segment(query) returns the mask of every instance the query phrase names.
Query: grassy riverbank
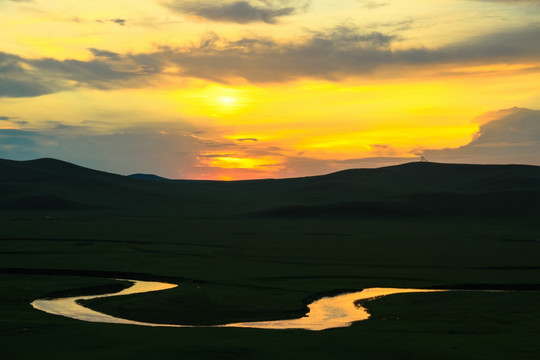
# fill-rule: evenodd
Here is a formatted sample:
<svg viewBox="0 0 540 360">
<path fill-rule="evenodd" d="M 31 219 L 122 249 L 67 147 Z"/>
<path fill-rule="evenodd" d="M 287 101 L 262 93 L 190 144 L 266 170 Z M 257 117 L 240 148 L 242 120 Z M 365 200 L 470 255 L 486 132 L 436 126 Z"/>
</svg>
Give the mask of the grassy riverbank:
<svg viewBox="0 0 540 360">
<path fill-rule="evenodd" d="M 106 175 L 90 173 L 94 193 L 102 195 L 102 188 L 111 181 L 126 192 L 118 199 L 78 194 L 75 181 L 47 179 L 33 182 L 19 178 L 26 193 L 3 194 L 0 230 L 0 346 L 7 359 L 51 358 L 198 359 L 355 358 L 372 359 L 531 359 L 537 355 L 540 332 L 540 290 L 501 292 L 459 292 L 397 295 L 367 303 L 373 318 L 348 328 L 320 332 L 198 328 L 190 329 L 168 329 L 86 323 L 37 312 L 28 305 L 32 300 L 62 291 L 115 284 L 106 278 L 127 275 L 137 279 L 161 280 L 179 283 L 180 287 L 162 292 L 92 301 L 91 306 L 129 319 L 155 322 L 206 324 L 296 317 L 306 310 L 305 305 L 314 296 L 337 290 L 358 290 L 368 287 L 423 287 L 480 285 L 486 288 L 521 287 L 538 288 L 540 276 L 540 228 L 534 200 L 537 189 L 534 175 L 503 176 L 498 183 L 484 173 L 465 176 L 468 184 L 480 182 L 501 196 L 492 198 L 479 191 L 460 192 L 469 199 L 488 198 L 492 202 L 459 213 L 459 202 L 436 207 L 437 214 L 424 214 L 431 201 L 415 201 L 415 215 L 402 215 L 403 206 L 391 199 L 409 199 L 418 188 L 383 190 L 388 186 L 361 178 L 345 180 L 356 206 L 339 206 L 342 215 L 315 195 L 324 193 L 343 204 L 347 196 L 320 180 L 303 184 L 312 190 L 292 195 L 293 203 L 271 195 L 290 187 L 278 181 L 265 191 L 258 182 L 249 184 L 244 194 L 238 184 L 214 184 L 229 190 L 215 189 L 213 183 L 195 183 L 190 191 L 179 189 L 160 206 L 158 193 L 181 184 L 161 185 Z M 56 203 L 57 209 L 35 209 L 45 198 L 32 196 L 21 204 L 33 209 L 13 210 L 14 198 L 25 198 L 30 189 L 70 200 Z M 525 210 L 498 209 L 510 205 L 525 192 L 532 194 Z M 361 199 L 363 192 L 350 190 L 362 182 L 381 191 Z M 379 203 L 377 216 L 364 216 L 366 201 Z M 63 207 L 76 202 L 90 204 L 93 210 L 67 210 Z M 430 189 L 439 195 L 458 185 L 433 185 Z M 123 197 L 129 206 L 114 207 L 116 201 Z M 68 184 L 60 191 L 52 185 L 59 181 Z M 516 199 L 501 194 L 506 191 L 516 191 Z M 181 196 L 185 202 L 174 206 Z M 185 205 L 195 206 L 190 213 Z"/>
</svg>

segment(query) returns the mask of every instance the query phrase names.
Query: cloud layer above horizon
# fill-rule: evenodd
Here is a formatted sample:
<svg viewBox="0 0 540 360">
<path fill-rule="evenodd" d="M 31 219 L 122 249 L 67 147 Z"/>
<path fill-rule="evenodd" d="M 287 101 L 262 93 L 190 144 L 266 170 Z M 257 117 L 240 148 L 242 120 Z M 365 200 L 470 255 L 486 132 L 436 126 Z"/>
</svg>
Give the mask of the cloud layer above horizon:
<svg viewBox="0 0 540 360">
<path fill-rule="evenodd" d="M 0 0 L 0 30 L 5 38 L 0 54 L 0 157 L 19 159 L 50 156 L 105 170 L 124 173 L 151 172 L 174 178 L 230 179 L 313 175 L 350 167 L 377 166 L 412 160 L 420 155 L 443 161 L 495 163 L 521 162 L 538 164 L 538 130 L 540 102 L 540 42 L 540 2 L 483 0 L 445 1 L 415 0 L 413 5 L 394 0 L 385 2 L 345 0 L 338 6 L 327 0 L 298 1 L 264 0 L 141 1 L 135 5 L 125 0 L 96 4 L 86 3 Z M 491 116 L 491 122 L 477 120 Z"/>
</svg>

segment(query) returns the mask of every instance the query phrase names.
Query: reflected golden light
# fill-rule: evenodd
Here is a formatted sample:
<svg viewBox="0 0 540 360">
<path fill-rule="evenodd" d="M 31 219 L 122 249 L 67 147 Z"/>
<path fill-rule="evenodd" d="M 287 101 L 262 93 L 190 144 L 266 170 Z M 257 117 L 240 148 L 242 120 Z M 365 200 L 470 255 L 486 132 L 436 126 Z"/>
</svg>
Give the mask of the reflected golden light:
<svg viewBox="0 0 540 360">
<path fill-rule="evenodd" d="M 231 327 L 269 329 L 302 329 L 316 331 L 351 326 L 353 322 L 365 320 L 370 317 L 370 313 L 362 305 L 362 301 L 370 301 L 381 297 L 395 294 L 443 292 L 448 290 L 409 289 L 387 288 L 369 288 L 362 291 L 321 298 L 308 305 L 309 311 L 305 316 L 293 319 L 231 323 L 220 325 L 198 325 L 212 327 Z M 197 325 L 164 324 L 142 322 L 111 316 L 85 307 L 80 304 L 80 300 L 87 300 L 158 291 L 176 288 L 176 284 L 117 279 L 117 280 L 133 282 L 133 286 L 120 292 L 95 295 L 50 299 L 39 299 L 32 302 L 31 306 L 36 309 L 47 313 L 89 322 L 120 324 L 156 327 L 194 327 Z"/>
<path fill-rule="evenodd" d="M 308 305 L 310 311 L 304 316 L 296 319 L 249 322 L 226 324 L 222 326 L 229 327 L 238 327 L 268 329 L 302 329 L 318 331 L 334 328 L 345 327 L 351 326 L 352 322 L 367 320 L 370 316 L 370 314 L 360 301 L 370 301 L 378 298 L 395 294 L 412 293 L 419 293 L 442 292 L 446 290 L 410 289 L 386 288 L 369 288 L 362 291 L 321 298 Z"/>
</svg>

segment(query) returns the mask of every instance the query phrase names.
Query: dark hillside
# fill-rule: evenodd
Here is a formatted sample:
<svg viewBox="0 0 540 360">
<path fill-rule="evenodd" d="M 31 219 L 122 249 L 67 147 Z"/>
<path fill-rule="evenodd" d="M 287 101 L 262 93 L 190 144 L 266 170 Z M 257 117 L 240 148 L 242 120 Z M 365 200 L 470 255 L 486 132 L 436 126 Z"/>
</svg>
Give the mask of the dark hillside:
<svg viewBox="0 0 540 360">
<path fill-rule="evenodd" d="M 413 163 L 376 169 L 353 169 L 321 176 L 275 180 L 258 180 L 229 182 L 211 181 L 169 180 L 152 175 L 122 176 L 93 170 L 52 159 L 21 161 L 0 160 L 0 211 L 119 211 L 124 214 L 141 214 L 156 216 L 218 217 L 242 216 L 295 218 L 300 217 L 400 217 L 431 216 L 518 216 L 540 214 L 540 167 L 517 165 L 474 165 L 423 163 Z"/>
<path fill-rule="evenodd" d="M 144 174 L 139 173 L 135 174 L 129 175 L 129 177 L 139 179 L 153 181 L 173 181 L 173 180 L 162 177 L 156 175 L 150 174 Z"/>
</svg>

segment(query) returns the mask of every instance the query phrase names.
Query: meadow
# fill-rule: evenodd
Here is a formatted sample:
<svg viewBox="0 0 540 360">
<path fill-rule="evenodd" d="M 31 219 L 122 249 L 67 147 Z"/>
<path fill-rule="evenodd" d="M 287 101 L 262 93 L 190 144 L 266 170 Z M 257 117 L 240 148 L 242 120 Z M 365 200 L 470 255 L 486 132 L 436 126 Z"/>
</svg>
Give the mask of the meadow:
<svg viewBox="0 0 540 360">
<path fill-rule="evenodd" d="M 0 284 L 0 343 L 3 358 L 154 359 L 406 359 L 534 359 L 540 351 L 540 240 L 540 168 L 524 166 L 476 166 L 415 163 L 373 170 L 354 170 L 318 177 L 296 179 L 225 182 L 148 180 L 103 173 L 48 159 L 31 162 L 0 161 Z M 350 327 L 322 331 L 237 329 L 204 327 L 176 329 L 88 323 L 38 312 L 29 306 L 33 299 L 99 291 L 119 283 L 118 278 L 165 281 L 181 285 L 167 291 L 91 301 L 86 305 L 112 315 L 143 321 L 199 325 L 301 317 L 310 301 L 324 295 L 376 287 L 443 288 L 457 290 L 440 293 L 394 295 L 365 303 L 373 317 Z"/>
</svg>

